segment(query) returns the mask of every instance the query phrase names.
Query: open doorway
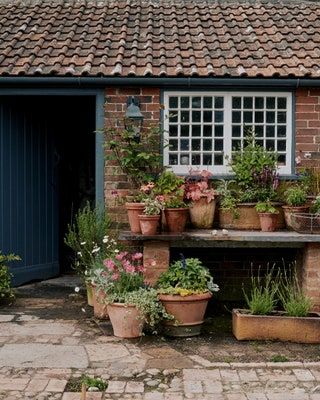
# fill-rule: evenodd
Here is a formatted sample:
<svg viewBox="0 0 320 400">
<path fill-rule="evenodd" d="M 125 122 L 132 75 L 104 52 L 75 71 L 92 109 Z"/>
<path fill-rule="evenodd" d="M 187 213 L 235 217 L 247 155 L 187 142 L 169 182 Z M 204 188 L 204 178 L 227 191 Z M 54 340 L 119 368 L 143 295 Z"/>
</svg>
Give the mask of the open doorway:
<svg viewBox="0 0 320 400">
<path fill-rule="evenodd" d="M 68 272 L 71 268 L 66 247 L 63 243 L 65 232 L 74 214 L 88 201 L 95 203 L 95 125 L 96 105 L 94 96 L 1 96 L 0 101 L 0 248 L 4 253 L 14 252 L 23 259 L 12 267 L 14 285 L 19 285 L 28 281 L 44 279 Z"/>
</svg>

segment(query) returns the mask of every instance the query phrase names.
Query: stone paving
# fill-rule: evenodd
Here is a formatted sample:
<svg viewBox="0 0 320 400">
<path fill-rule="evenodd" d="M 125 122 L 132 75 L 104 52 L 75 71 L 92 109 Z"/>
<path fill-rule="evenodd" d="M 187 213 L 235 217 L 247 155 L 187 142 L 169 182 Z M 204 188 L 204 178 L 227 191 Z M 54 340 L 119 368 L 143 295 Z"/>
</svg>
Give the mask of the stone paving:
<svg viewBox="0 0 320 400">
<path fill-rule="evenodd" d="M 320 400 L 320 362 L 284 362 L 280 363 L 268 362 L 211 362 L 210 358 L 192 352 L 192 347 L 188 353 L 176 350 L 169 342 L 152 339 L 148 342 L 123 340 L 113 337 L 108 325 L 99 324 L 86 314 L 81 312 L 82 304 L 70 300 L 63 302 L 59 299 L 27 296 L 18 300 L 16 305 L 10 308 L 0 308 L 0 400 L 81 400 L 81 394 L 67 391 L 69 379 L 85 375 L 99 377 L 107 381 L 108 386 L 104 393 L 98 392 L 87 392 L 86 400 L 120 399 L 145 400 L 292 400 Z M 68 318 L 59 318 L 59 306 L 62 317 L 62 309 L 68 308 Z M 56 307 L 56 317 L 52 318 L 54 314 L 53 307 Z M 211 352 L 215 351 L 214 344 Z"/>
</svg>

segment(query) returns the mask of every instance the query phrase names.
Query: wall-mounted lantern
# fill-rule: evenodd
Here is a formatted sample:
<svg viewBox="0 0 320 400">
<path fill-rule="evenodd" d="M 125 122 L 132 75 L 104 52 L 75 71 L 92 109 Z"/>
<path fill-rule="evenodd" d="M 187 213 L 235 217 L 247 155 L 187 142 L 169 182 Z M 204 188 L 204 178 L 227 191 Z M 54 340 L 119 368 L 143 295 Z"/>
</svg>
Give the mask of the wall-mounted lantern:
<svg viewBox="0 0 320 400">
<path fill-rule="evenodd" d="M 141 141 L 140 140 L 140 135 L 144 118 L 140 110 L 139 104 L 139 100 L 133 96 L 129 96 L 127 102 L 127 109 L 125 114 L 126 122 L 126 129 L 132 129 L 134 133 L 134 140 L 137 142 Z"/>
</svg>

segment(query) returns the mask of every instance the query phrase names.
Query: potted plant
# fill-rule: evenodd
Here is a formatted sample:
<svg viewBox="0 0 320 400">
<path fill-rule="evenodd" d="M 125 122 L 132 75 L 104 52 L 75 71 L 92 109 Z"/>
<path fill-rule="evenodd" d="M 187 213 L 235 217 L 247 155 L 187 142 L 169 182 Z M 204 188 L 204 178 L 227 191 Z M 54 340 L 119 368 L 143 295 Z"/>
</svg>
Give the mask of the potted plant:
<svg viewBox="0 0 320 400">
<path fill-rule="evenodd" d="M 160 275 L 156 285 L 160 299 L 168 314 L 174 315 L 174 320 L 165 322 L 165 334 L 172 336 L 194 336 L 200 334 L 201 327 L 208 302 L 212 296 L 212 292 L 219 291 L 218 285 L 213 283 L 213 279 L 208 269 L 196 258 L 184 258 L 182 254 L 182 259 L 171 264 L 168 270 Z"/>
<path fill-rule="evenodd" d="M 164 212 L 166 223 L 167 228 L 169 232 L 175 233 L 179 233 L 184 231 L 188 218 L 189 213 L 189 209 L 186 203 L 182 200 L 180 196 L 176 197 L 172 196 L 164 202 Z"/>
<path fill-rule="evenodd" d="M 261 231 L 268 232 L 272 232 L 276 230 L 277 226 L 279 211 L 272 205 L 270 201 L 266 201 L 264 202 L 258 202 L 255 207 L 256 210 L 260 219 Z"/>
<path fill-rule="evenodd" d="M 211 172 L 204 170 L 200 171 L 196 170 L 191 170 L 185 181 L 185 197 L 190 203 L 189 209 L 191 222 L 195 228 L 206 229 L 211 228 L 213 223 L 216 204 L 216 199 L 215 201 L 216 194 L 215 190 L 211 187 L 209 180 L 212 176 Z"/>
<path fill-rule="evenodd" d="M 13 254 L 9 254 L 5 255 L 0 250 L 0 304 L 9 304 L 13 302 L 15 298 L 15 294 L 12 288 L 11 283 L 11 274 L 7 265 L 7 264 L 11 262 L 20 260 L 20 257 Z"/>
<path fill-rule="evenodd" d="M 154 330 L 159 322 L 163 319 L 171 318 L 167 313 L 158 298 L 155 289 L 147 287 L 144 283 L 144 278 L 143 274 L 144 270 L 141 253 L 116 252 L 116 250 L 113 255 L 103 260 L 104 273 L 101 275 L 105 279 L 100 281 L 99 288 L 104 291 L 108 314 L 114 331 L 115 336 L 123 338 L 135 338 L 141 336 L 146 324 Z"/>
<path fill-rule="evenodd" d="M 263 280 L 260 276 L 251 278 L 252 286 L 250 292 L 244 294 L 248 309 L 233 309 L 232 321 L 233 333 L 238 340 L 273 340 L 288 341 L 302 343 L 320 343 L 320 314 L 315 312 L 311 312 L 312 305 L 310 300 L 303 292 L 299 284 L 295 270 L 290 277 L 286 274 L 275 274 L 271 269 Z M 276 306 L 280 302 L 284 311 L 276 310 Z"/>
<path fill-rule="evenodd" d="M 99 253 L 111 249 L 116 246 L 115 240 L 106 235 L 110 227 L 110 220 L 105 211 L 93 207 L 92 208 L 88 202 L 83 208 L 79 210 L 74 219 L 68 226 L 68 230 L 65 236 L 64 243 L 73 250 L 72 258 L 73 262 L 72 265 L 76 272 L 82 279 L 86 285 L 89 305 L 93 306 L 92 291 L 92 287 L 90 279 L 90 272 L 95 263 L 95 259 L 99 257 Z"/>
<path fill-rule="evenodd" d="M 159 196 L 155 198 L 149 198 L 145 200 L 145 205 L 143 213 L 139 215 L 139 219 L 140 223 L 141 231 L 143 235 L 154 235 L 157 233 L 157 229 L 159 224 L 161 213 L 163 206 L 162 202 L 159 200 Z"/>
<path fill-rule="evenodd" d="M 284 194 L 284 198 L 286 204 L 282 206 L 284 210 L 285 219 L 287 227 L 292 229 L 291 215 L 299 213 L 306 213 L 309 209 L 309 205 L 306 204 L 307 200 L 307 190 L 303 185 L 295 184 L 287 189 Z"/>
</svg>

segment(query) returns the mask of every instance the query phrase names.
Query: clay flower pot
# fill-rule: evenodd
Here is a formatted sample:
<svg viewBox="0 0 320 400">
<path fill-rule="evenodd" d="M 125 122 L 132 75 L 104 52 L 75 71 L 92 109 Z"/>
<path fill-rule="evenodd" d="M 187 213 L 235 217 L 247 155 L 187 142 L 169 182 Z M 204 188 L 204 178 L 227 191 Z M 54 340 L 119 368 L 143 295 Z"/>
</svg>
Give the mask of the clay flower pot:
<svg viewBox="0 0 320 400">
<path fill-rule="evenodd" d="M 215 198 L 208 203 L 206 197 L 204 197 L 192 202 L 189 209 L 190 215 L 190 219 L 193 226 L 200 229 L 210 229 L 213 223 L 216 204 Z"/>
<path fill-rule="evenodd" d="M 303 213 L 307 213 L 309 210 L 309 205 L 298 206 L 294 207 L 294 206 L 283 205 L 282 207 L 284 211 L 284 215 L 287 228 L 291 230 L 293 230 L 292 225 L 291 216 L 292 214 Z"/>
<path fill-rule="evenodd" d="M 276 230 L 277 229 L 278 221 L 278 214 L 276 213 L 259 213 L 258 211 L 259 220 L 260 218 L 261 231 L 266 232 L 272 232 Z"/>
<path fill-rule="evenodd" d="M 156 235 L 157 233 L 157 229 L 159 224 L 160 218 L 160 214 L 156 215 L 147 215 L 143 214 L 139 216 L 140 225 L 141 229 L 141 233 L 144 235 Z"/>
<path fill-rule="evenodd" d="M 114 336 L 122 338 L 137 338 L 142 336 L 144 321 L 139 310 L 135 306 L 131 305 L 126 305 L 122 303 L 111 303 L 113 304 L 108 304 L 107 309 L 114 333 Z"/>
<path fill-rule="evenodd" d="M 104 319 L 108 318 L 107 306 L 104 302 L 106 296 L 104 292 L 101 290 L 97 290 L 96 286 L 94 284 L 93 286 L 93 302 L 94 316 L 99 319 Z"/>
<path fill-rule="evenodd" d="M 130 228 L 133 233 L 141 233 L 141 231 L 139 219 L 139 215 L 142 214 L 145 207 L 145 203 L 126 203 L 125 206 L 127 210 L 128 217 Z"/>
<path fill-rule="evenodd" d="M 160 294 L 159 298 L 168 313 L 174 316 L 174 320 L 165 322 L 165 333 L 170 336 L 184 337 L 195 336 L 200 334 L 202 323 L 203 325 L 204 316 L 207 306 L 209 300 L 212 296 L 212 294 L 208 292 L 201 294 L 197 294 L 185 296 Z"/>
<path fill-rule="evenodd" d="M 189 210 L 188 208 L 166 208 L 164 211 L 166 222 L 167 228 L 169 232 L 178 233 L 183 232 L 185 229 L 186 224 L 188 216 Z"/>
</svg>

